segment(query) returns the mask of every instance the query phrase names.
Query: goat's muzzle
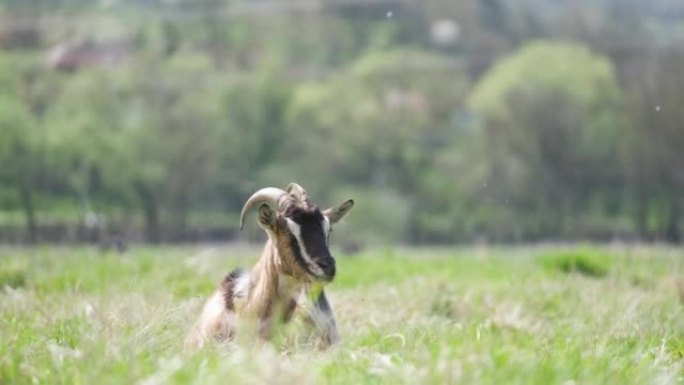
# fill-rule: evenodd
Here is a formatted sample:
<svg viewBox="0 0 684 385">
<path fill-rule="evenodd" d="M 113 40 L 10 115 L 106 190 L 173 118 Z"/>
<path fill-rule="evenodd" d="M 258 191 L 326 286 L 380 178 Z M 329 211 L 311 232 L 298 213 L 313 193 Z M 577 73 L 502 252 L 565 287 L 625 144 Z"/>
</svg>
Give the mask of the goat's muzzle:
<svg viewBox="0 0 684 385">
<path fill-rule="evenodd" d="M 333 280 L 335 276 L 336 272 L 336 264 L 335 259 L 331 257 L 326 257 L 328 258 L 323 258 L 316 261 L 318 266 L 323 273 L 323 275 L 318 278 L 324 281 L 329 282 Z"/>
</svg>

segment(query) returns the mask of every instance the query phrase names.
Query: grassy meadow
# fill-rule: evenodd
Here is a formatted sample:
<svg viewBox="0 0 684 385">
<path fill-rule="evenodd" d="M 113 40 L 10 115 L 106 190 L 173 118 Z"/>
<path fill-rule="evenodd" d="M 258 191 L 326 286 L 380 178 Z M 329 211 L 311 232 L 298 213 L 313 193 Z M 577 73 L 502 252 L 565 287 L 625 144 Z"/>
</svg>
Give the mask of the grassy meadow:
<svg viewBox="0 0 684 385">
<path fill-rule="evenodd" d="M 215 344 L 195 353 L 183 353 L 183 339 L 199 312 L 202 302 L 222 277 L 235 266 L 252 264 L 259 250 L 245 247 L 194 246 L 190 247 L 134 247 L 126 254 L 105 253 L 95 248 L 40 247 L 0 249 L 0 384 L 333 384 L 669 384 L 684 383 L 684 249 L 636 246 L 544 246 L 505 248 L 481 247 L 449 249 L 378 249 L 350 257 L 338 257 L 338 278 L 327 288 L 343 340 L 342 345 L 324 352 L 286 340 L 278 345 L 257 346 L 244 338 L 231 345 Z"/>
</svg>

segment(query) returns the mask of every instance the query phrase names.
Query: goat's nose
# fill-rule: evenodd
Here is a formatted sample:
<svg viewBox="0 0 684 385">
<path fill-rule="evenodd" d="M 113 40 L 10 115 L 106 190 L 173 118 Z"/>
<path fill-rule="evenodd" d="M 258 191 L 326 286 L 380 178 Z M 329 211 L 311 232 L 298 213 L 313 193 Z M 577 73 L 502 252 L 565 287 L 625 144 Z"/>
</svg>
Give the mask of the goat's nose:
<svg viewBox="0 0 684 385">
<path fill-rule="evenodd" d="M 327 276 L 331 277 L 335 275 L 336 269 L 336 264 L 334 259 L 332 258 L 327 258 L 325 259 L 321 259 L 318 263 L 319 266 Z"/>
</svg>

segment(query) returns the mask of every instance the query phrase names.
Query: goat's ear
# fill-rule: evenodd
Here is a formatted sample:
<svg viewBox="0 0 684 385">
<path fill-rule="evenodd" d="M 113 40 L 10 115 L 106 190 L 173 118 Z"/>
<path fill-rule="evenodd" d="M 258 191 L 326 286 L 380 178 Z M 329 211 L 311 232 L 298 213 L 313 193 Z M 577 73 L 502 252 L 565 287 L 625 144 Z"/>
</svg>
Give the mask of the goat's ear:
<svg viewBox="0 0 684 385">
<path fill-rule="evenodd" d="M 272 229 L 276 222 L 276 214 L 270 206 L 266 204 L 262 204 L 259 208 L 258 213 L 258 221 L 261 226 L 265 229 Z"/>
<path fill-rule="evenodd" d="M 354 200 L 350 199 L 334 207 L 325 210 L 323 214 L 328 218 L 331 224 L 337 222 L 347 215 L 354 205 Z"/>
</svg>

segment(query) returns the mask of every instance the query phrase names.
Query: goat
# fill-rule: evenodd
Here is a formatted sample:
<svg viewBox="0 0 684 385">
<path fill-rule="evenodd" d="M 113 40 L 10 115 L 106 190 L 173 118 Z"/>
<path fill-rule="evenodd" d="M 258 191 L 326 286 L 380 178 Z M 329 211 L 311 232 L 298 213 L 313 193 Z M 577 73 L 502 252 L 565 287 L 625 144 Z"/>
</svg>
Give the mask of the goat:
<svg viewBox="0 0 684 385">
<path fill-rule="evenodd" d="M 199 319 L 186 339 L 186 349 L 201 348 L 209 339 L 229 340 L 234 337 L 239 321 L 246 319 L 255 320 L 258 336 L 263 340 L 269 340 L 275 322 L 289 323 L 294 314 L 301 314 L 306 322 L 313 325 L 320 335 L 324 347 L 337 343 L 340 339 L 334 316 L 324 291 L 324 285 L 332 281 L 336 273 L 336 263 L 329 250 L 329 239 L 332 225 L 344 217 L 355 204 L 350 198 L 337 206 L 322 211 L 311 202 L 306 191 L 299 184 L 291 183 L 286 190 L 272 187 L 263 188 L 253 194 L 246 202 L 240 214 L 240 229 L 244 227 L 245 217 L 251 208 L 258 204 L 258 223 L 267 233 L 268 239 L 261 255 L 253 268 L 248 271 L 238 268 L 229 273 L 205 303 Z"/>
</svg>

